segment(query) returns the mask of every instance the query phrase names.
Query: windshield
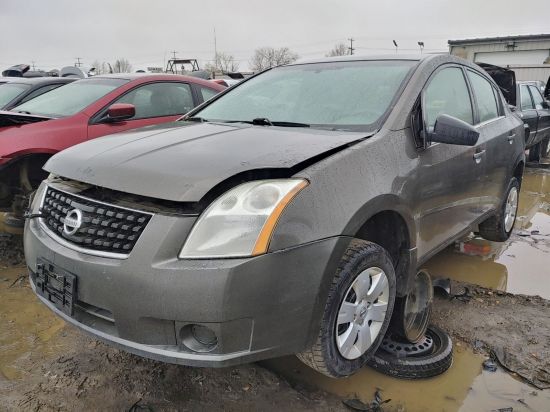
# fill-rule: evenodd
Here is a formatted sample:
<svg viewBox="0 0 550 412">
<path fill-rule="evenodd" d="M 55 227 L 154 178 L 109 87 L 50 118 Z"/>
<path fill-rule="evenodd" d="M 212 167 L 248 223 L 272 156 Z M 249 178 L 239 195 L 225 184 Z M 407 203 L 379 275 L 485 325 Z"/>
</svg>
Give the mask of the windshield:
<svg viewBox="0 0 550 412">
<path fill-rule="evenodd" d="M 305 125 L 341 129 L 360 130 L 371 129 L 381 118 L 386 111 L 408 73 L 417 61 L 390 61 L 362 61 L 319 63 L 289 66 L 272 69 L 238 86 L 198 112 L 194 113 L 194 117 L 200 117 L 204 121 L 223 121 L 228 122 L 239 121 L 250 122 L 255 119 L 268 119 L 271 124 L 290 122 Z"/>
<path fill-rule="evenodd" d="M 13 108 L 12 111 L 55 117 L 63 117 L 72 115 L 82 110 L 86 107 L 115 89 L 128 82 L 126 79 L 107 79 L 85 79 L 77 81 L 50 91 Z"/>
<path fill-rule="evenodd" d="M 30 85 L 25 84 L 13 83 L 5 83 L 0 85 L 0 108 L 2 108 L 16 97 L 30 88 Z"/>
</svg>

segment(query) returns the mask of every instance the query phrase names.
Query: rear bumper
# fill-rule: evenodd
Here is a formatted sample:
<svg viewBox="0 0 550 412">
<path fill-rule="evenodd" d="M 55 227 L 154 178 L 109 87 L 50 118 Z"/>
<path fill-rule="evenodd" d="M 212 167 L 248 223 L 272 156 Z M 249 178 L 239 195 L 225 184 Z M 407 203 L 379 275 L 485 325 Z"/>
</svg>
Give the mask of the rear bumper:
<svg viewBox="0 0 550 412">
<path fill-rule="evenodd" d="M 350 240 L 346 237 L 335 237 L 249 259 L 184 260 L 173 258 L 184 241 L 176 234 L 187 233 L 195 218 L 178 218 L 155 215 L 127 259 L 115 259 L 88 255 L 60 244 L 34 220 L 27 223 L 25 230 L 25 252 L 34 290 L 37 259 L 42 258 L 77 276 L 77 303 L 72 317 L 63 313 L 41 295 L 40 300 L 62 318 L 97 338 L 134 354 L 162 361 L 193 366 L 228 366 L 298 352 L 307 347 L 316 337 L 330 282 L 340 259 Z M 185 330 L 189 330 L 190 325 L 206 326 L 216 333 L 218 344 L 211 352 L 204 353 L 192 351 L 185 343 Z"/>
</svg>

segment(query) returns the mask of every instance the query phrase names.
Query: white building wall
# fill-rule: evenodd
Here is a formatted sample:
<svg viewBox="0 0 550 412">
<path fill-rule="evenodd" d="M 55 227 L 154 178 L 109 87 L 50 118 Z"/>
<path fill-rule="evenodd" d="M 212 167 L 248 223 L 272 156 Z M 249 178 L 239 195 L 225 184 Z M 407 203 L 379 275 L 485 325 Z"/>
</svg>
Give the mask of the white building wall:
<svg viewBox="0 0 550 412">
<path fill-rule="evenodd" d="M 450 53 L 474 62 L 480 62 L 492 64 L 513 69 L 516 73 L 517 80 L 540 80 L 547 82 L 550 75 L 550 39 L 546 40 L 528 40 L 502 41 L 454 45 L 450 46 Z"/>
</svg>

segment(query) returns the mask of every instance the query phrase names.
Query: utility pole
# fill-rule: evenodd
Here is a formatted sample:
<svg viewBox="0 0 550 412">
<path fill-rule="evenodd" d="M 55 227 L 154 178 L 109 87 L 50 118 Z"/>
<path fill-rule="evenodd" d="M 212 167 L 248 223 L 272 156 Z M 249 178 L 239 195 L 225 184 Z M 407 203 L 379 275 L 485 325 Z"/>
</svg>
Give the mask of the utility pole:
<svg viewBox="0 0 550 412">
<path fill-rule="evenodd" d="M 172 51 L 171 53 L 173 54 L 173 58 L 175 61 L 176 57 L 177 51 Z"/>
<path fill-rule="evenodd" d="M 214 26 L 214 29 L 214 65 L 215 69 L 218 69 L 218 60 L 217 49 L 217 45 L 216 30 Z M 215 76 L 215 73 L 214 74 Z"/>
<path fill-rule="evenodd" d="M 80 60 L 82 59 L 79 57 L 74 58 L 78 61 L 76 62 L 75 63 L 75 67 L 81 67 L 82 64 Z"/>
<path fill-rule="evenodd" d="M 353 46 L 354 39 L 352 38 L 347 39 L 350 41 L 350 47 L 348 47 L 348 49 L 350 53 L 350 55 L 353 55 L 354 53 L 355 48 Z"/>
<path fill-rule="evenodd" d="M 32 70 L 35 71 L 35 61 L 33 61 L 35 60 L 31 61 L 32 65 Z"/>
</svg>

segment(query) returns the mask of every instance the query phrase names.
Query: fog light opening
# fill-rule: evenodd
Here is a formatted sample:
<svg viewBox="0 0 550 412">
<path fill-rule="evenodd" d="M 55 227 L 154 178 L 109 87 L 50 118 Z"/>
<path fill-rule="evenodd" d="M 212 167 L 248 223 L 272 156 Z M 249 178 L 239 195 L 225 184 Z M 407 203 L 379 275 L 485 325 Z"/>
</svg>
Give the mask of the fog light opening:
<svg viewBox="0 0 550 412">
<path fill-rule="evenodd" d="M 195 352 L 211 352 L 218 346 L 218 339 L 214 331 L 206 326 L 197 324 L 190 324 L 183 327 L 180 332 L 181 340 L 182 344 L 188 349 Z"/>
</svg>

